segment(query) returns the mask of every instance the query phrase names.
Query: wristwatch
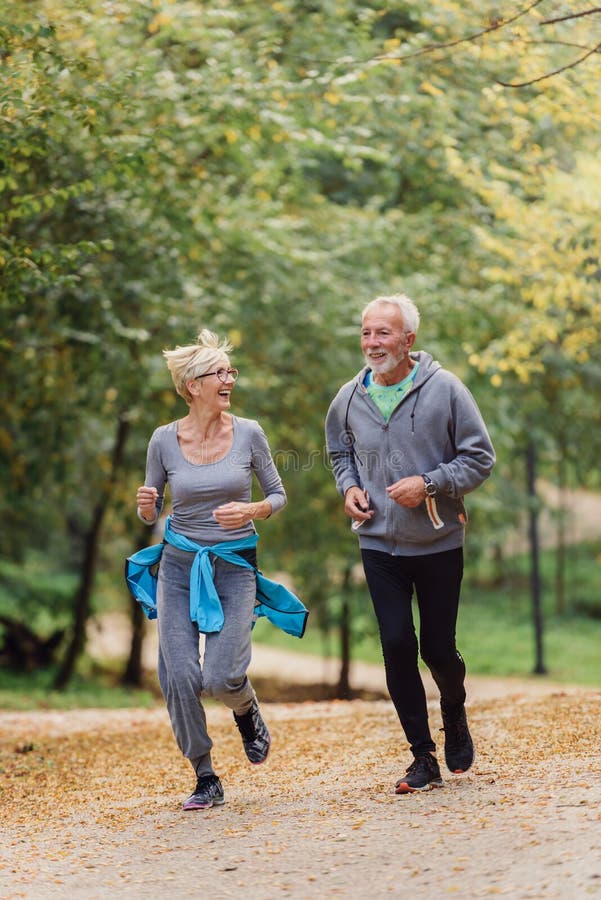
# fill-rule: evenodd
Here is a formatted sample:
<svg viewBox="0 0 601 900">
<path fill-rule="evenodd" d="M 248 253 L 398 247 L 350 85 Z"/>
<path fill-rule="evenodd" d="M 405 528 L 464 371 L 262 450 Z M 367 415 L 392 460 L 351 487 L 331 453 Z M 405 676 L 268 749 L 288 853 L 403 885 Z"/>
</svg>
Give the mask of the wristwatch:
<svg viewBox="0 0 601 900">
<path fill-rule="evenodd" d="M 435 482 L 430 479 L 428 475 L 422 473 L 421 477 L 422 477 L 425 483 L 425 494 L 432 497 L 436 495 L 438 491 L 438 487 Z"/>
</svg>

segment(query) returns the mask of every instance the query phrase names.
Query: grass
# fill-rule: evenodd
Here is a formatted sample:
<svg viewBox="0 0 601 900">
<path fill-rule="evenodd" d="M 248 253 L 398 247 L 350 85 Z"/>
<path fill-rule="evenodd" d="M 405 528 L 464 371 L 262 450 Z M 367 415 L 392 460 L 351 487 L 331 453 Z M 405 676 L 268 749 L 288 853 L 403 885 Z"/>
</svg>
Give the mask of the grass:
<svg viewBox="0 0 601 900">
<path fill-rule="evenodd" d="M 86 676 L 76 675 L 66 689 L 58 692 L 52 688 L 55 670 L 50 669 L 29 673 L 12 673 L 5 670 L 0 675 L 0 710 L 23 711 L 34 709 L 51 709 L 64 710 L 76 708 L 105 708 L 110 709 L 154 706 L 159 701 L 151 689 L 130 689 L 117 684 L 110 673 L 102 672 L 96 668 Z"/>
<path fill-rule="evenodd" d="M 530 677 L 533 673 L 535 662 L 535 642 L 533 625 L 525 618 L 512 618 L 500 617 L 493 607 L 489 608 L 482 605 L 477 608 L 465 604 L 460 612 L 457 640 L 470 674 L 504 677 Z M 544 625 L 543 642 L 543 660 L 549 680 L 561 683 L 588 686 L 601 686 L 601 622 L 582 617 L 568 617 L 549 621 Z M 301 642 L 259 622 L 255 641 L 299 653 L 337 656 L 335 639 L 326 644 L 317 629 L 310 627 Z M 382 655 L 377 637 L 366 636 L 352 647 L 352 660 L 382 664 Z"/>
<path fill-rule="evenodd" d="M 505 564 L 501 586 L 491 586 L 500 576 L 489 564 L 481 564 L 478 570 L 470 572 L 464 583 L 457 630 L 457 642 L 471 674 L 505 677 L 528 677 L 533 675 L 536 658 L 532 608 L 529 585 L 529 559 L 525 556 L 513 558 Z M 601 544 L 596 543 L 569 548 L 567 575 L 567 605 L 571 612 L 559 615 L 555 612 L 553 592 L 556 558 L 552 550 L 541 554 L 541 571 L 543 584 L 543 661 L 548 679 L 562 683 L 601 687 L 601 607 L 598 599 L 601 595 Z M 302 641 L 287 636 L 259 620 L 255 629 L 255 640 L 294 651 L 333 656 L 338 652 L 336 637 L 332 633 L 326 643 L 315 625 L 311 623 Z M 356 613 L 350 618 L 359 624 L 360 638 L 353 641 L 352 656 L 354 660 L 382 664 L 382 657 L 370 600 L 365 589 L 352 599 Z"/>
<path fill-rule="evenodd" d="M 458 643 L 471 675 L 524 678 L 532 676 L 535 658 L 533 627 L 527 615 L 502 612 L 502 597 L 487 596 L 487 602 L 472 603 L 467 599 L 459 613 Z M 11 673 L 5 670 L 0 675 L 0 710 L 146 707 L 151 707 L 160 701 L 154 684 L 144 689 L 128 689 L 118 684 L 114 673 L 93 667 L 84 675 L 77 675 L 63 692 L 52 690 L 53 669 L 25 674 Z M 601 687 L 601 621 L 580 617 L 555 618 L 548 620 L 544 630 L 544 660 L 547 670 L 546 678 L 553 682 Z M 307 653 L 319 656 L 337 656 L 337 647 L 333 635 L 327 643 L 316 627 L 310 627 L 301 640 L 286 635 L 262 619 L 255 628 L 254 642 L 276 646 L 294 653 Z M 382 665 L 380 642 L 375 635 L 364 635 L 361 641 L 353 644 L 352 659 Z"/>
<path fill-rule="evenodd" d="M 501 618 L 493 604 L 489 607 L 482 604 L 477 607 L 466 604 L 461 611 L 458 629 L 458 644 L 472 674 L 524 677 L 533 674 L 536 658 L 534 626 L 526 614 Z M 542 645 L 543 649 L 542 658 L 546 673 L 551 681 L 594 686 L 601 686 L 601 622 L 580 616 L 564 616 L 544 619 Z"/>
<path fill-rule="evenodd" d="M 513 557 L 503 574 L 503 586 L 491 587 L 494 574 L 485 567 L 469 573 L 464 585 L 458 624 L 458 645 L 467 662 L 469 674 L 521 678 L 532 676 L 535 662 L 535 643 L 528 583 L 528 559 Z M 543 661 L 546 668 L 546 677 L 553 682 L 601 687 L 601 614 L 598 599 L 601 595 L 601 544 L 571 547 L 568 571 L 568 614 L 557 615 L 553 609 L 553 598 L 549 586 L 553 584 L 555 558 L 551 552 L 542 554 L 541 564 L 544 587 L 543 620 Z M 49 670 L 20 675 L 0 669 L 0 710 L 90 708 L 149 707 L 159 702 L 156 683 L 142 690 L 129 689 L 120 685 L 117 670 L 101 669 L 84 659 L 78 674 L 64 692 L 51 689 L 55 671 Z M 302 641 L 286 635 L 262 619 L 256 624 L 253 638 L 255 642 L 287 649 L 291 652 L 336 657 L 338 653 L 338 638 L 333 630 L 326 637 L 318 630 L 314 613 Z M 364 588 L 354 591 L 352 623 L 359 634 L 353 635 L 352 660 L 383 664 L 371 602 Z"/>
<path fill-rule="evenodd" d="M 530 559 L 525 555 L 512 558 L 501 573 L 502 586 L 490 587 L 492 572 L 485 567 L 466 580 L 458 626 L 458 642 L 472 673 L 520 677 L 532 675 L 535 664 L 535 639 L 532 603 L 529 581 Z M 556 611 L 555 587 L 557 556 L 551 549 L 541 553 L 540 568 L 542 586 L 543 664 L 550 679 L 564 683 L 601 686 L 601 564 L 601 545 L 598 541 L 568 548 L 565 572 L 565 611 L 560 614 Z"/>
</svg>

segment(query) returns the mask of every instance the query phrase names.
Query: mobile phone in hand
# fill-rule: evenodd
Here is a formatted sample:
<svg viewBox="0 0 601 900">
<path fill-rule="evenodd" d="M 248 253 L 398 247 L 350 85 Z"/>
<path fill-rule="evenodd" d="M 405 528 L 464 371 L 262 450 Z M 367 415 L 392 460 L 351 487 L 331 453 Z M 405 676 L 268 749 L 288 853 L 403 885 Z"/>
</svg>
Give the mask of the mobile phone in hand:
<svg viewBox="0 0 601 900">
<path fill-rule="evenodd" d="M 354 531 L 358 530 L 366 521 L 371 521 L 368 519 L 364 520 L 353 520 L 351 527 Z M 365 500 L 367 505 L 367 509 L 369 509 L 369 494 L 365 490 Z"/>
</svg>

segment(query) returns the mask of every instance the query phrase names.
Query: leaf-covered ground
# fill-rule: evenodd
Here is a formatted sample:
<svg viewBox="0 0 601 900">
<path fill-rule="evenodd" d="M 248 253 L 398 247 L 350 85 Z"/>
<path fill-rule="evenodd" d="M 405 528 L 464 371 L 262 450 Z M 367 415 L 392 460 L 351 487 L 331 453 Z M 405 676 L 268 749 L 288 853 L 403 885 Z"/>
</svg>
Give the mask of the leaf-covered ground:
<svg viewBox="0 0 601 900">
<path fill-rule="evenodd" d="M 208 717 L 215 744 L 214 759 L 226 792 L 226 806 L 206 812 L 183 813 L 179 804 L 194 784 L 188 764 L 178 756 L 164 710 L 0 713 L 0 805 L 1 811 L 0 896 L 4 898 L 86 897 L 201 897 L 297 898 L 387 896 L 435 898 L 449 894 L 475 898 L 498 894 L 514 898 L 573 898 L 601 896 L 601 692 L 574 690 L 535 697 L 526 693 L 471 703 L 470 719 L 479 754 L 470 774 L 446 777 L 443 790 L 397 798 L 391 789 L 409 760 L 389 702 L 266 704 L 264 710 L 273 735 L 273 749 L 265 766 L 253 768 L 246 761 L 230 714 L 221 707 L 209 706 Z M 438 707 L 432 704 L 432 726 L 440 726 Z"/>
</svg>

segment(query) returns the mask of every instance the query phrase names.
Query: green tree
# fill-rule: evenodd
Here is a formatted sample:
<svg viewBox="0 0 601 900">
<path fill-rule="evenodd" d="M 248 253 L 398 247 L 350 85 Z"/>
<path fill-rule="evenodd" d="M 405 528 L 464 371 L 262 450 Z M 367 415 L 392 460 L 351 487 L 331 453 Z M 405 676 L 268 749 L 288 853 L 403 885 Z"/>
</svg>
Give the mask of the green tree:
<svg viewBox="0 0 601 900">
<path fill-rule="evenodd" d="M 0 454 L 11 477 L 1 505 L 7 528 L 1 553 L 14 559 L 30 545 L 51 553 L 58 566 L 80 572 L 66 676 L 79 654 L 86 621 L 93 607 L 91 559 L 121 571 L 110 548 L 126 548 L 134 522 L 133 488 L 142 478 L 145 444 L 154 426 L 180 413 L 159 352 L 162 347 L 190 341 L 201 324 L 230 334 L 241 369 L 237 409 L 262 420 L 281 463 L 291 504 L 284 515 L 265 525 L 265 565 L 290 570 L 320 621 L 329 623 L 333 597 L 342 595 L 354 546 L 323 452 L 322 421 L 333 393 L 358 368 L 357 317 L 364 302 L 383 290 L 405 289 L 420 302 L 424 323 L 419 340 L 474 387 L 501 452 L 499 483 L 521 495 L 512 444 L 526 432 L 542 382 L 523 378 L 546 372 L 544 391 L 571 409 L 596 379 L 595 348 L 586 331 L 597 321 L 590 302 L 596 281 L 593 249 L 597 226 L 588 185 L 594 169 L 590 122 L 598 118 L 598 98 L 587 66 L 576 68 L 525 95 L 495 85 L 502 72 L 517 80 L 557 66 L 558 44 L 533 46 L 523 16 L 513 30 L 493 29 L 484 37 L 422 54 L 420 50 L 477 32 L 482 13 L 477 4 L 421 3 L 398 9 L 377 3 L 210 2 L 90 2 L 37 0 L 10 10 L 10 25 L 3 26 L 0 159 L 0 310 L 3 320 L 2 362 L 13 390 L 1 403 Z M 572 340 L 560 340 L 562 365 L 552 366 L 557 345 L 549 335 L 554 289 L 550 267 L 563 245 L 570 256 L 570 291 L 581 290 Z M 492 485 L 474 499 L 476 529 L 508 519 Z M 588 198 L 563 219 L 560 210 L 575 174 Z M 554 223 L 556 255 L 546 249 L 549 215 Z M 538 414 L 537 426 L 550 441 L 554 424 Z M 516 423 L 511 401 L 530 402 Z M 580 342 L 591 356 L 581 361 L 569 348 Z M 514 349 L 528 333 L 529 356 Z M 516 334 L 526 308 L 529 322 Z M 528 28 L 542 28 L 540 15 Z"/>
</svg>

